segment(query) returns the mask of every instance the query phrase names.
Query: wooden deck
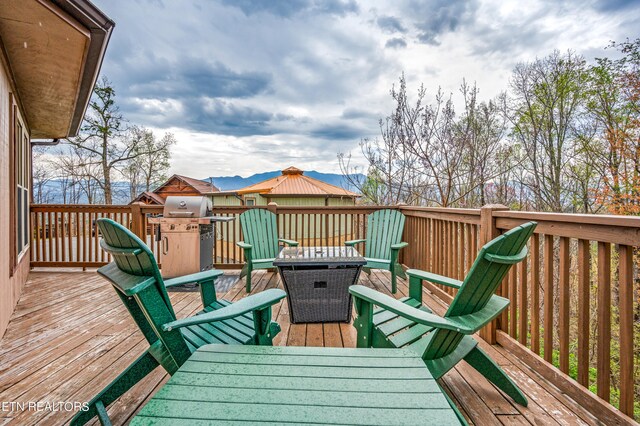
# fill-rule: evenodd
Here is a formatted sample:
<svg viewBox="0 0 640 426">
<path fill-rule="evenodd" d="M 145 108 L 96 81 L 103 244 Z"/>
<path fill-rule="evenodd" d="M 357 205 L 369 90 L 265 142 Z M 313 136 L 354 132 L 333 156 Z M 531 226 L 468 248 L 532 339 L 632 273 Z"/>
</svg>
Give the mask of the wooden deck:
<svg viewBox="0 0 640 426">
<path fill-rule="evenodd" d="M 58 270 L 32 272 L 8 329 L 0 344 L 0 402 L 82 402 L 88 400 L 136 358 L 147 345 L 110 285 L 93 272 L 62 272 Z M 591 414 L 500 347 L 483 344 L 483 348 L 505 369 L 524 391 L 529 400 L 529 407 L 525 408 L 513 403 L 474 370 L 463 362 L 442 379 L 441 384 L 472 424 L 491 425 L 505 424 L 568 425 L 598 423 Z M 355 347 L 355 332 L 351 324 L 289 324 L 287 302 L 275 306 L 274 317 L 283 327 L 276 339 L 276 345 Z M 114 424 L 126 424 L 142 405 L 168 378 L 160 367 L 108 409 Z M 64 424 L 71 418 L 74 412 L 56 411 L 16 411 L 0 411 L 0 425 Z M 201 308 L 198 292 L 177 292 L 170 295 L 179 317 L 189 316 Z M 279 279 L 274 273 L 261 271 L 254 274 L 254 292 L 281 286 Z M 360 283 L 387 292 L 390 287 L 388 274 L 375 272 L 370 278 L 363 274 Z M 244 297 L 243 280 L 222 296 L 232 301 Z M 425 291 L 425 301 L 437 314 L 442 314 L 445 306 Z M 407 287 L 403 280 L 399 280 L 399 297 L 406 295 Z"/>
</svg>

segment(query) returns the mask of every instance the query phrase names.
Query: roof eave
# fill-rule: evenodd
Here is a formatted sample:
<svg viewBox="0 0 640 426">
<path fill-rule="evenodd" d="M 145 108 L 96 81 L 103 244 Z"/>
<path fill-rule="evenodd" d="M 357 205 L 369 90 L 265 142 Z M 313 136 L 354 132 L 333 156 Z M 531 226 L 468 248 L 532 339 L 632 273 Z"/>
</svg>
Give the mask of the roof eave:
<svg viewBox="0 0 640 426">
<path fill-rule="evenodd" d="M 267 194 L 261 194 L 268 198 L 288 197 L 295 198 L 305 198 L 309 197 L 320 198 L 357 198 L 362 196 L 356 194 L 352 195 L 342 194 L 279 194 L 269 193 Z"/>
<path fill-rule="evenodd" d="M 55 4 L 78 21 L 90 31 L 91 36 L 79 85 L 75 108 L 70 124 L 68 137 L 77 136 L 87 108 L 91 98 L 92 92 L 98 78 L 106 50 L 115 22 L 108 17 L 88 0 L 50 0 Z"/>
</svg>

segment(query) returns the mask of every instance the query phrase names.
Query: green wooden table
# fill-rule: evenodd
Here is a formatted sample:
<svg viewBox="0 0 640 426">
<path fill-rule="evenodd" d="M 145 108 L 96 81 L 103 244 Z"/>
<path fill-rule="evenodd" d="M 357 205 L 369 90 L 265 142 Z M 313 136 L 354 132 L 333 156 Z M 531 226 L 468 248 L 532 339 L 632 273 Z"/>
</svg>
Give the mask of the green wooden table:
<svg viewBox="0 0 640 426">
<path fill-rule="evenodd" d="M 372 425 L 418 425 L 423 424 L 446 425 L 460 425 L 459 419 L 417 353 L 407 349 L 371 349 L 219 345 L 213 344 L 200 347 L 142 409 L 130 425 L 235 424 L 281 424 L 286 423 Z"/>
</svg>

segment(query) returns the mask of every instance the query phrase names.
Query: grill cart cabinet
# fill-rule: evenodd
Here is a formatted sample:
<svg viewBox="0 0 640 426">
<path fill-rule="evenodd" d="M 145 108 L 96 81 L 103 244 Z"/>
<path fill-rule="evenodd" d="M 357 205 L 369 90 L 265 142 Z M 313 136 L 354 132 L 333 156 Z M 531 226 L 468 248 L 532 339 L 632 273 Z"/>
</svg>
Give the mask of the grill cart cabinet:
<svg viewBox="0 0 640 426">
<path fill-rule="evenodd" d="M 273 264 L 278 267 L 288 298 L 290 317 L 291 323 L 326 322 L 350 322 L 352 307 L 351 297 L 348 291 L 349 286 L 356 284 L 362 267 L 367 261 L 352 247 L 289 247 L 283 249 Z"/>
<path fill-rule="evenodd" d="M 149 218 L 149 223 L 160 225 L 159 237 L 161 242 L 161 251 L 162 275 L 166 278 L 172 278 L 208 270 L 214 267 L 215 223 L 231 221 L 233 217 L 211 216 L 211 201 L 205 197 L 187 196 L 170 196 L 166 198 L 162 218 Z"/>
</svg>

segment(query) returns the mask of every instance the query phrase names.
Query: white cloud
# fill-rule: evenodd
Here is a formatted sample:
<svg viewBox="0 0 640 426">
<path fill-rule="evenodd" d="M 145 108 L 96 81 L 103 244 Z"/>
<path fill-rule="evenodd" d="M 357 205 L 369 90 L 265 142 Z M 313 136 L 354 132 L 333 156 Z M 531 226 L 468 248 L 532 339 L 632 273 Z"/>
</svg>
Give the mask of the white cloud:
<svg viewBox="0 0 640 426">
<path fill-rule="evenodd" d="M 200 177 L 225 174 L 244 175 L 291 165 L 323 171 L 338 171 L 337 152 L 352 152 L 357 156 L 359 138 L 378 135 L 378 122 L 393 106 L 388 92 L 403 71 L 411 94 L 423 83 L 431 95 L 441 86 L 445 92 L 457 92 L 463 78 L 478 84 L 481 98 L 490 98 L 507 88 L 512 68 L 519 61 L 528 61 L 548 54 L 554 49 L 574 49 L 589 59 L 611 53 L 602 49 L 611 41 L 640 36 L 640 5 L 624 0 L 618 2 L 544 1 L 530 2 L 491 0 L 472 2 L 442 0 L 356 1 L 301 0 L 268 4 L 261 0 L 222 1 L 94 0 L 117 23 L 102 70 L 113 80 L 122 110 L 132 122 L 175 133 L 178 141 L 174 150 L 173 171 Z"/>
</svg>

